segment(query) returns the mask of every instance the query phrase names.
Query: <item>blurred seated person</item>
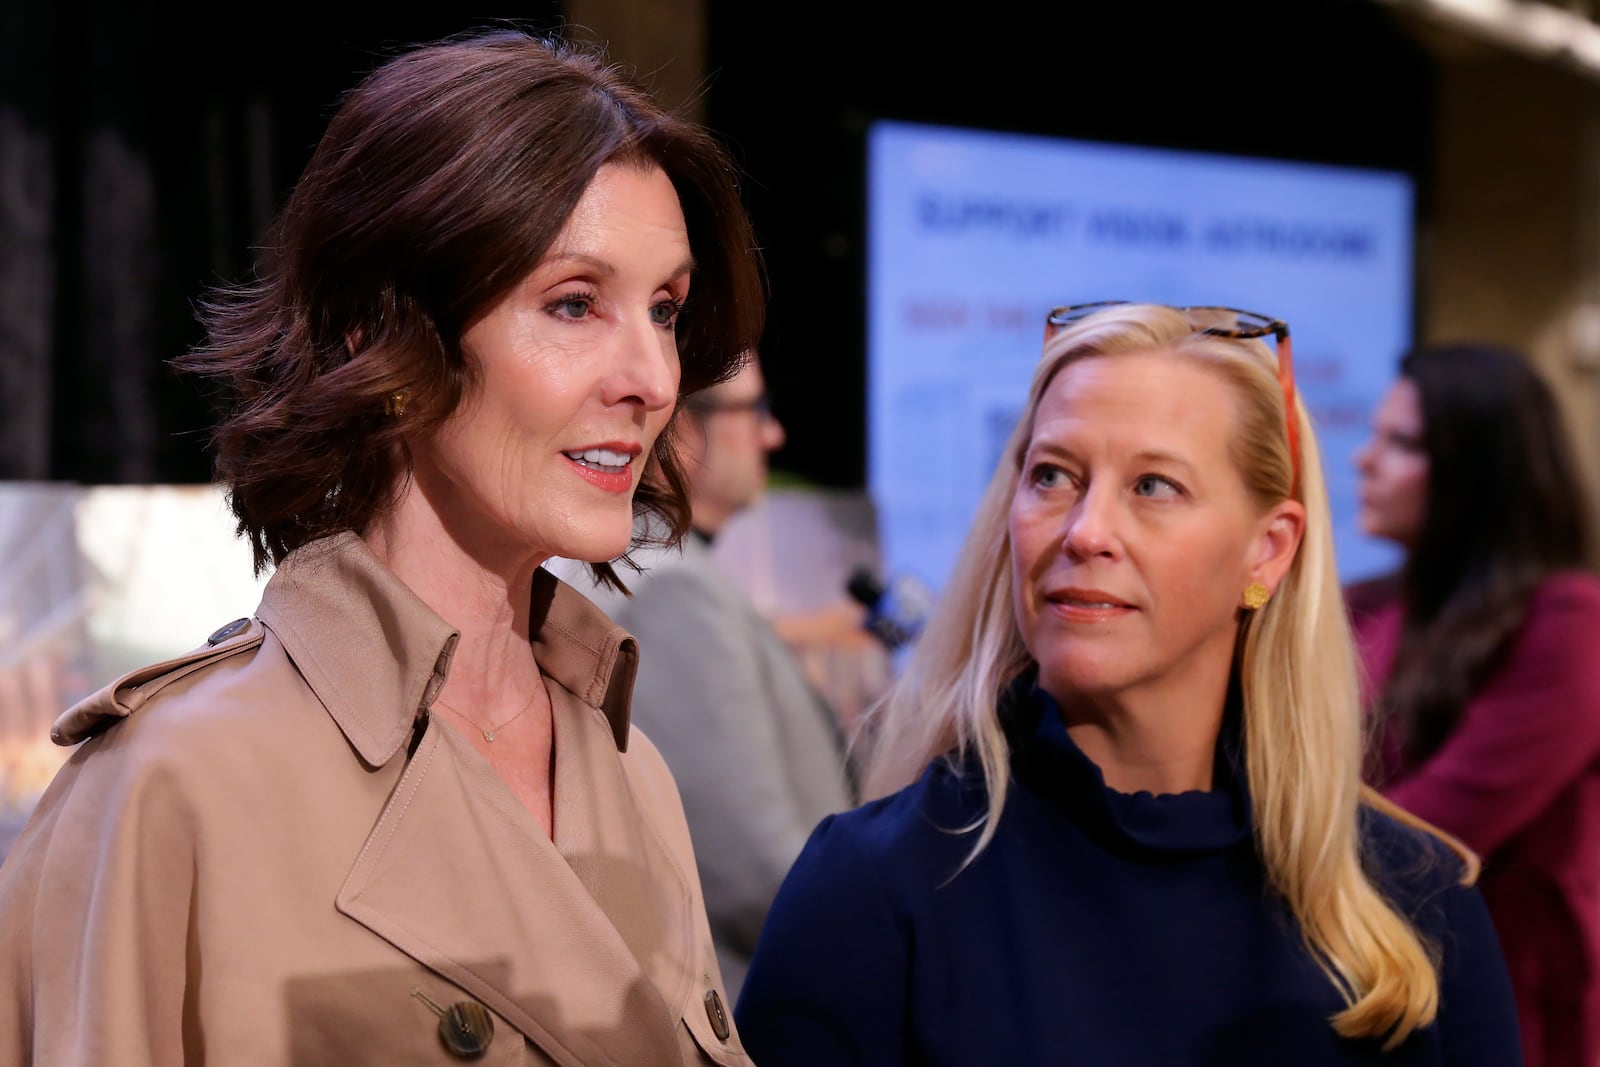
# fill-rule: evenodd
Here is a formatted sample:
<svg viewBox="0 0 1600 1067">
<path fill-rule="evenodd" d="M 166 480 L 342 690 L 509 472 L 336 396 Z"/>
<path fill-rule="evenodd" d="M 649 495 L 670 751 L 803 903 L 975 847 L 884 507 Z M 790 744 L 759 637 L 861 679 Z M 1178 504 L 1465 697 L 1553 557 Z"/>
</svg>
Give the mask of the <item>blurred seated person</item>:
<svg viewBox="0 0 1600 1067">
<path fill-rule="evenodd" d="M 818 821 L 855 803 L 838 716 L 807 675 L 790 646 L 747 593 L 715 560 L 711 544 L 727 522 L 760 498 L 768 477 L 767 455 L 784 444 L 784 430 L 769 408 L 761 369 L 753 355 L 734 378 L 690 398 L 675 426 L 677 454 L 686 477 L 692 524 L 679 549 L 637 550 L 631 555 L 643 572 L 624 576 L 632 597 L 608 596 L 564 567 L 640 644 L 633 715 L 662 753 L 678 782 L 691 832 L 724 982 L 735 997 L 775 891 Z M 848 628 L 833 620 L 824 627 L 831 636 L 844 627 L 863 635 L 859 622 Z"/>
<path fill-rule="evenodd" d="M 1583 493 L 1553 396 L 1519 353 L 1487 345 L 1421 347 L 1402 358 L 1399 375 L 1375 415 L 1373 438 L 1358 455 L 1364 529 L 1406 549 L 1399 574 L 1358 584 L 1347 590 L 1380 733 L 1372 779 L 1398 804 L 1464 841 L 1484 858 L 1481 889 L 1498 930 L 1515 988 L 1527 1067 L 1590 1067 L 1600 1061 L 1600 610 L 1600 581 L 1584 566 L 1590 537 Z"/>
</svg>

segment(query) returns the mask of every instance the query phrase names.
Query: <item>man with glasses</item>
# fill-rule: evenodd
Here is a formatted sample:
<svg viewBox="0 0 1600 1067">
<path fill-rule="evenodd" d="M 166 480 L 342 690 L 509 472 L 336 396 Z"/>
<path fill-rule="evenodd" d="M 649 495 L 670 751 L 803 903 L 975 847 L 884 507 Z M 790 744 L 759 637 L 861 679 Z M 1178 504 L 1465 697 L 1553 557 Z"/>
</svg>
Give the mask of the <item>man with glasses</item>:
<svg viewBox="0 0 1600 1067">
<path fill-rule="evenodd" d="M 733 379 L 691 398 L 676 425 L 677 444 L 689 482 L 692 529 L 679 550 L 634 552 L 643 574 L 619 571 L 632 593 L 630 599 L 598 592 L 580 568 L 553 567 L 562 577 L 590 594 L 611 617 L 638 638 L 640 659 L 633 700 L 633 721 L 660 750 L 676 777 L 692 836 L 720 966 L 728 992 L 736 997 L 765 916 L 780 883 L 819 820 L 854 804 L 837 714 L 813 687 L 794 655 L 745 590 L 718 566 L 711 544 L 729 520 L 761 498 L 768 478 L 768 455 L 784 444 L 784 431 L 770 409 L 760 368 L 753 357 Z"/>
</svg>

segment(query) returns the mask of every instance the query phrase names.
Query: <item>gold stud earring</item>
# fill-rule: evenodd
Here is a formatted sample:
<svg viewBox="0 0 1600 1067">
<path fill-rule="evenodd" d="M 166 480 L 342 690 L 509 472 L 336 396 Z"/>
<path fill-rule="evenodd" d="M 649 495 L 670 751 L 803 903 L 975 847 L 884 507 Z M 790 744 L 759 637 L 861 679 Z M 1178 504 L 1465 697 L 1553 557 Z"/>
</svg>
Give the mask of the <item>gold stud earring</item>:
<svg viewBox="0 0 1600 1067">
<path fill-rule="evenodd" d="M 385 401 L 385 413 L 391 417 L 398 418 L 402 416 L 408 401 L 408 393 L 404 390 L 399 390 L 390 394 Z"/>
<path fill-rule="evenodd" d="M 1244 605 L 1246 609 L 1254 611 L 1260 609 L 1268 602 L 1270 595 L 1269 591 L 1265 585 L 1259 582 L 1251 582 L 1245 588 L 1243 594 Z"/>
</svg>

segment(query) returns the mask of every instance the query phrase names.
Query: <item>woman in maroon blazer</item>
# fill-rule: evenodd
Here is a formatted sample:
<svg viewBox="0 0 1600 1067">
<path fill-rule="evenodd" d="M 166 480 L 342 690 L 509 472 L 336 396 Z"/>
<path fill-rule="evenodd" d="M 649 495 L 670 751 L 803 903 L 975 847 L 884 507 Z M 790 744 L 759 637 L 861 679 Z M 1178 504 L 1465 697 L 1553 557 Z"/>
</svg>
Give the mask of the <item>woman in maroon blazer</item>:
<svg viewBox="0 0 1600 1067">
<path fill-rule="evenodd" d="M 1600 1062 L 1600 581 L 1585 567 L 1590 540 L 1584 495 L 1552 395 L 1518 353 L 1480 344 L 1415 349 L 1401 360 L 1399 377 L 1375 416 L 1373 438 L 1358 456 L 1364 529 L 1405 547 L 1405 564 L 1397 575 L 1354 585 L 1347 591 L 1377 723 L 1372 779 L 1391 799 L 1472 846 L 1484 859 L 1481 889 L 1496 923 L 1517 993 L 1527 1067 L 1591 1067 Z"/>
</svg>

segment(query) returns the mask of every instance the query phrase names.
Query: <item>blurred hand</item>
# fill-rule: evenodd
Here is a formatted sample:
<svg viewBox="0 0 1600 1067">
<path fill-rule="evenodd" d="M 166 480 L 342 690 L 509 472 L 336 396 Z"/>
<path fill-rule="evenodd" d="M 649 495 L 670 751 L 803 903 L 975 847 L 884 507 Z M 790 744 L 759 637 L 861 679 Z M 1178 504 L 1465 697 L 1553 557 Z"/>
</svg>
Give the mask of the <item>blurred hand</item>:
<svg viewBox="0 0 1600 1067">
<path fill-rule="evenodd" d="M 36 648 L 32 656 L 9 666 L 0 667 L 0 813 L 31 805 L 71 752 L 50 742 L 49 733 L 54 721 L 64 708 L 67 685 L 65 657 L 57 647 Z M 8 646 L 0 641 L 0 663 Z"/>
<path fill-rule="evenodd" d="M 782 614 L 771 620 L 773 627 L 787 643 L 798 648 L 825 646 L 840 648 L 868 647 L 877 641 L 865 627 L 867 612 L 863 606 L 852 601 L 841 601 L 837 605 L 811 612 Z"/>
</svg>

